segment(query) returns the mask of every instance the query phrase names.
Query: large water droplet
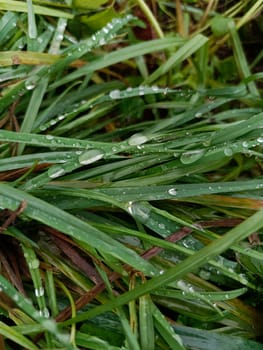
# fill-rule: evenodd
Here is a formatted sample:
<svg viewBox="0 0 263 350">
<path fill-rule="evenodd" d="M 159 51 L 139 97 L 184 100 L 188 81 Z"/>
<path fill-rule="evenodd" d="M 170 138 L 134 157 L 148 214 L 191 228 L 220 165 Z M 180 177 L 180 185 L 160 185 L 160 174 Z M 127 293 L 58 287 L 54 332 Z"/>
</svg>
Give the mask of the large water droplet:
<svg viewBox="0 0 263 350">
<path fill-rule="evenodd" d="M 36 85 L 34 81 L 29 79 L 25 81 L 25 88 L 28 90 L 32 90 L 34 89 Z"/>
<path fill-rule="evenodd" d="M 211 276 L 211 273 L 209 271 L 205 270 L 200 270 L 199 275 L 201 278 L 205 280 L 209 280 Z"/>
<path fill-rule="evenodd" d="M 145 135 L 141 133 L 139 133 L 132 135 L 128 140 L 128 144 L 132 146 L 135 146 L 140 145 L 148 141 L 148 137 Z"/>
<path fill-rule="evenodd" d="M 149 216 L 151 209 L 142 205 L 141 203 L 137 202 L 130 202 L 129 201 L 127 210 L 134 218 L 138 219 L 141 223 L 144 223 L 148 221 L 149 220 Z"/>
<path fill-rule="evenodd" d="M 173 196 L 176 196 L 177 194 L 177 190 L 174 188 L 172 188 L 168 190 L 168 193 Z"/>
<path fill-rule="evenodd" d="M 28 263 L 29 268 L 32 269 L 36 269 L 38 268 L 40 263 L 38 259 L 34 259 L 29 262 Z"/>
<path fill-rule="evenodd" d="M 190 164 L 200 159 L 204 154 L 205 153 L 204 150 L 190 150 L 192 151 L 188 151 L 181 154 L 180 161 L 184 164 Z"/>
<path fill-rule="evenodd" d="M 110 98 L 115 99 L 120 99 L 121 96 L 120 91 L 121 90 L 115 89 L 117 90 L 112 90 L 109 94 Z"/>
<path fill-rule="evenodd" d="M 39 311 L 40 316 L 44 317 L 45 318 L 49 318 L 50 314 L 48 309 L 46 307 L 44 308 L 43 309 Z"/>
<path fill-rule="evenodd" d="M 60 166 L 52 166 L 48 171 L 48 176 L 52 179 L 56 178 L 65 174 L 65 169 Z"/>
<path fill-rule="evenodd" d="M 232 156 L 233 155 L 233 151 L 230 147 L 226 147 L 224 150 L 224 154 L 227 156 Z"/>
<path fill-rule="evenodd" d="M 99 160 L 104 157 L 104 152 L 101 152 L 103 151 L 97 149 L 93 149 L 83 153 L 83 154 L 80 155 L 78 159 L 80 164 L 85 165 L 90 164 Z"/>
<path fill-rule="evenodd" d="M 249 147 L 247 146 L 249 145 L 247 141 L 243 141 L 242 144 L 243 147 L 245 148 Z M 262 141 L 263 143 L 263 138 Z"/>
<path fill-rule="evenodd" d="M 35 289 L 35 295 L 36 297 L 40 297 L 44 295 L 44 291 L 45 292 L 43 287 L 42 286 L 40 287 Z"/>
<path fill-rule="evenodd" d="M 257 142 L 262 143 L 263 143 L 263 137 L 258 137 L 257 140 Z"/>
</svg>

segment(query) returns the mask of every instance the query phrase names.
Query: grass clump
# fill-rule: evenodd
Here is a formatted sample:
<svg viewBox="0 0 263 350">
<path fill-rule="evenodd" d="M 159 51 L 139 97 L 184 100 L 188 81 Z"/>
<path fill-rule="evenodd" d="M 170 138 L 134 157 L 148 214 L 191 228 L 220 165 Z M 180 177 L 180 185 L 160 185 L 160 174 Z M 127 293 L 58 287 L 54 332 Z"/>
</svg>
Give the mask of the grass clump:
<svg viewBox="0 0 263 350">
<path fill-rule="evenodd" d="M 263 190 L 262 167 L 262 53 L 249 49 L 251 35 L 255 30 L 254 41 L 260 40 L 260 24 L 262 1 L 237 2 L 229 4 L 219 1 L 202 2 L 126 1 L 12 1 L 0 3 L 0 66 L 1 97 L 0 102 L 0 200 L 1 214 L 0 337 L 1 349 L 144 349 L 209 350 L 217 347 L 235 349 L 262 349 L 262 248 Z"/>
</svg>

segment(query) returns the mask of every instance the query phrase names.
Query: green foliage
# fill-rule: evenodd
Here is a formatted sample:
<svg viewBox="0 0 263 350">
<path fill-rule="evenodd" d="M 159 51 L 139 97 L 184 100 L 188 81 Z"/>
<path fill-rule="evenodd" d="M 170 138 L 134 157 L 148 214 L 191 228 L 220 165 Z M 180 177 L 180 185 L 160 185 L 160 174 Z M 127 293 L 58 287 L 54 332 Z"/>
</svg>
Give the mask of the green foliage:
<svg viewBox="0 0 263 350">
<path fill-rule="evenodd" d="M 241 29 L 251 28 L 261 15 L 262 1 L 237 2 L 233 3 L 185 1 L 184 6 L 178 1 L 76 1 L 0 1 L 0 47 L 0 232 L 2 236 L 0 251 L 0 344 L 7 349 L 144 349 L 207 350 L 222 348 L 237 350 L 263 349 L 259 339 L 262 334 L 263 255 L 262 250 L 263 209 L 262 150 L 262 77 L 261 54 L 253 56 L 242 36 Z"/>
</svg>

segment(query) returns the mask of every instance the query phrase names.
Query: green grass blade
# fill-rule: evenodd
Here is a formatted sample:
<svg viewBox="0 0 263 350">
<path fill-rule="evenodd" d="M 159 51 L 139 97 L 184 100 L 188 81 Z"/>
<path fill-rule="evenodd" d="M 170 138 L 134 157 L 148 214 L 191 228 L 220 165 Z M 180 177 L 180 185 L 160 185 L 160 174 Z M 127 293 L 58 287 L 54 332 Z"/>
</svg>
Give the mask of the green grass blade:
<svg viewBox="0 0 263 350">
<path fill-rule="evenodd" d="M 32 342 L 20 333 L 12 328 L 12 327 L 5 324 L 1 321 L 0 322 L 0 334 L 6 338 L 11 340 L 17 344 L 18 344 L 24 348 L 25 348 L 29 350 L 38 350 L 39 348 Z"/>
<path fill-rule="evenodd" d="M 208 40 L 209 39 L 204 36 L 200 34 L 199 34 L 185 43 L 182 47 L 180 47 L 176 53 L 172 54 L 170 58 L 158 68 L 146 79 L 144 83 L 147 84 L 151 84 L 163 75 L 167 73 L 171 68 L 182 63 L 182 61 L 189 57 L 195 52 L 201 48 Z"/>
<path fill-rule="evenodd" d="M 254 232 L 263 227 L 263 210 L 261 210 L 251 216 L 239 225 L 226 233 L 225 235 L 206 246 L 174 267 L 173 267 L 160 276 L 153 278 L 135 290 L 122 294 L 117 300 L 111 301 L 92 310 L 84 313 L 78 316 L 74 319 L 64 323 L 69 325 L 73 322 L 79 322 L 93 317 L 101 313 L 122 305 L 151 291 L 160 287 L 168 284 L 182 277 L 187 273 L 192 271 L 210 261 L 211 259 L 225 251 L 237 242 L 244 239 Z"/>
<path fill-rule="evenodd" d="M 50 8 L 43 6 L 37 5 L 33 5 L 34 12 L 37 14 L 45 15 L 49 16 L 66 18 L 71 19 L 73 18 L 73 15 L 69 13 L 59 10 Z M 28 10 L 26 3 L 24 3 L 20 1 L 9 0 L 8 2 L 4 1 L 0 1 L 0 9 L 3 10 L 8 11 L 23 12 L 27 12 Z"/>
<path fill-rule="evenodd" d="M 231 21 L 228 24 L 229 29 L 232 39 L 234 48 L 235 58 L 240 71 L 241 77 L 243 79 L 249 78 L 251 75 L 250 69 L 243 49 L 241 42 L 234 23 L 235 22 Z M 260 94 L 254 81 L 252 81 L 247 84 L 250 91 L 252 95 L 259 97 L 261 95 Z"/>
<path fill-rule="evenodd" d="M 0 186 L 0 206 L 14 210 L 19 206 L 22 201 L 26 202 L 27 206 L 24 212 L 25 215 L 33 219 L 48 225 L 69 235 L 79 241 L 83 242 L 89 246 L 105 252 L 143 272 L 147 275 L 152 275 L 156 273 L 156 270 L 153 265 L 139 257 L 135 252 L 125 247 L 114 239 L 112 239 L 102 232 L 92 227 L 86 222 L 84 222 L 70 214 L 22 191 L 13 188 L 5 184 L 1 183 Z"/>
</svg>

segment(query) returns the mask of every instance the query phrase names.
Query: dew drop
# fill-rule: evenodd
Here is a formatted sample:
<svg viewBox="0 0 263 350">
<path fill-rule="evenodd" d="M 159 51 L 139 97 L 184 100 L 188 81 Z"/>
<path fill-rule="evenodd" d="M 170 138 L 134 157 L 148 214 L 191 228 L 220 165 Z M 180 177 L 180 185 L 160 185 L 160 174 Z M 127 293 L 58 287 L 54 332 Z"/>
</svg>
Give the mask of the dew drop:
<svg viewBox="0 0 263 350">
<path fill-rule="evenodd" d="M 148 137 L 145 135 L 141 133 L 139 133 L 132 135 L 128 140 L 128 144 L 131 146 L 135 146 L 140 145 L 148 141 Z"/>
<path fill-rule="evenodd" d="M 43 124 L 44 125 L 40 125 L 39 128 L 42 132 L 43 131 L 47 129 L 47 126 Z"/>
<path fill-rule="evenodd" d="M 51 140 L 55 137 L 51 135 L 50 135 L 46 135 L 46 139 L 49 140 Z"/>
<path fill-rule="evenodd" d="M 112 90 L 109 94 L 110 98 L 115 99 L 120 99 L 121 97 L 120 90 L 116 89 L 117 90 Z"/>
<path fill-rule="evenodd" d="M 41 287 L 35 289 L 35 296 L 38 297 L 42 297 L 44 294 L 44 289 L 41 285 Z"/>
<path fill-rule="evenodd" d="M 257 140 L 257 142 L 262 143 L 263 143 L 263 137 L 258 137 Z"/>
<path fill-rule="evenodd" d="M 128 209 L 127 207 L 128 212 L 132 215 L 142 223 L 146 223 L 149 219 L 149 217 L 151 209 L 143 206 L 141 203 L 137 202 L 128 202 Z"/>
<path fill-rule="evenodd" d="M 180 161 L 184 164 L 190 164 L 200 159 L 204 154 L 204 150 L 191 150 L 193 151 L 188 151 L 181 154 Z"/>
<path fill-rule="evenodd" d="M 247 141 L 243 141 L 242 144 L 243 147 L 246 148 L 248 147 L 248 142 Z M 263 138 L 262 141 L 263 143 Z"/>
<path fill-rule="evenodd" d="M 165 229 L 165 225 L 163 223 L 159 223 L 158 226 L 160 229 L 164 230 Z"/>
<path fill-rule="evenodd" d="M 51 167 L 48 171 L 48 176 L 52 179 L 56 178 L 63 175 L 64 173 L 65 175 L 65 169 L 59 166 L 55 166 Z"/>
<path fill-rule="evenodd" d="M 61 33 L 57 34 L 56 39 L 58 41 L 64 40 L 63 39 L 63 34 L 59 34 Z"/>
<path fill-rule="evenodd" d="M 34 82 L 30 80 L 26 80 L 25 83 L 25 88 L 28 90 L 33 90 L 35 87 L 36 86 Z"/>
<path fill-rule="evenodd" d="M 34 259 L 29 262 L 28 263 L 30 269 L 36 269 L 38 268 L 40 263 L 38 259 Z"/>
<path fill-rule="evenodd" d="M 48 308 L 44 307 L 46 308 L 43 308 L 43 309 L 39 311 L 40 316 L 44 317 L 45 318 L 49 318 L 50 314 Z"/>
<path fill-rule="evenodd" d="M 232 156 L 233 155 L 233 151 L 230 147 L 226 147 L 224 150 L 224 154 L 227 156 Z"/>
<path fill-rule="evenodd" d="M 20 301 L 19 300 L 19 295 L 18 294 L 14 294 L 13 296 L 13 300 L 16 302 Z"/>
<path fill-rule="evenodd" d="M 211 276 L 211 273 L 210 272 L 205 270 L 201 270 L 199 273 L 199 275 L 202 279 L 207 280 L 209 280 Z"/>
<path fill-rule="evenodd" d="M 81 154 L 78 159 L 80 164 L 85 165 L 93 163 L 100 159 L 104 157 L 104 152 L 101 152 L 103 151 L 96 149 L 92 149 L 94 150 L 90 150 Z"/>
<path fill-rule="evenodd" d="M 155 85 L 153 87 L 152 85 L 152 90 L 155 92 L 159 91 L 159 87 Z"/>
<path fill-rule="evenodd" d="M 195 115 L 196 118 L 201 118 L 202 117 L 202 113 L 201 112 L 197 112 Z"/>
<path fill-rule="evenodd" d="M 139 86 L 139 95 L 142 96 L 145 94 L 145 87 L 143 86 Z"/>
<path fill-rule="evenodd" d="M 133 208 L 132 207 L 133 203 L 134 202 L 130 201 L 128 203 L 127 209 L 130 215 L 131 214 L 132 216 L 133 212 Z"/>
<path fill-rule="evenodd" d="M 52 119 L 50 122 L 51 127 L 52 126 L 56 124 L 57 122 L 57 120 L 56 119 Z"/>
<path fill-rule="evenodd" d="M 176 196 L 177 194 L 177 190 L 174 188 L 172 188 L 168 190 L 168 193 L 173 196 Z"/>
</svg>

